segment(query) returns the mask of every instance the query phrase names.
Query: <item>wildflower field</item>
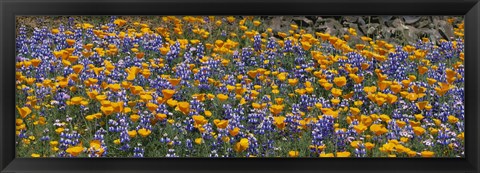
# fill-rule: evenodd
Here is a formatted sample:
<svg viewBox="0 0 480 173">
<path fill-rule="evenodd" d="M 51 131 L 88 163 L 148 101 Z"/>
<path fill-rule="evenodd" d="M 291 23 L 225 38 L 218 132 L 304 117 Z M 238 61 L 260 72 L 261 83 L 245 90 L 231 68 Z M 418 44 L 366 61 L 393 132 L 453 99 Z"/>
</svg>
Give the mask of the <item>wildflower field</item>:
<svg viewBox="0 0 480 173">
<path fill-rule="evenodd" d="M 19 24 L 16 42 L 16 157 L 464 157 L 464 60 L 463 19 L 452 18 L 447 21 L 454 26 L 454 38 L 435 41 L 425 38 L 409 44 L 390 43 L 374 35 L 360 35 L 356 29 L 350 27 L 343 36 L 308 30 L 294 23 L 277 32 L 269 27 L 265 17 L 240 16 L 158 16 L 148 21 L 135 20 L 125 17 L 107 16 L 100 20 L 95 17 L 80 21 L 71 17 L 63 22 L 31 28 Z"/>
</svg>

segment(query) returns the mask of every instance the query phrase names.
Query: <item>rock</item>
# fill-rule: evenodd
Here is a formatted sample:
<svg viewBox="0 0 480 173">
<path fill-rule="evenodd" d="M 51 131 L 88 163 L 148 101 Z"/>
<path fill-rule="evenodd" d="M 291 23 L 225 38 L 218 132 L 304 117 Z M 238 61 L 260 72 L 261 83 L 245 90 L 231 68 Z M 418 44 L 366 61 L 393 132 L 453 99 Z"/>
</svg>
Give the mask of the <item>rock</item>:
<svg viewBox="0 0 480 173">
<path fill-rule="evenodd" d="M 357 22 L 358 22 L 359 25 L 365 25 L 365 20 L 364 22 L 363 18 L 359 17 Z"/>
<path fill-rule="evenodd" d="M 362 17 L 354 16 L 345 16 L 345 18 L 344 19 L 348 22 L 357 22 L 359 18 L 360 18 Z"/>
<path fill-rule="evenodd" d="M 313 21 L 305 17 L 294 17 L 293 16 L 292 21 L 299 26 L 304 29 L 308 32 L 311 32 L 312 30 L 313 29 L 309 26 L 313 26 Z"/>
<path fill-rule="evenodd" d="M 429 26 L 432 22 L 431 20 L 427 18 L 424 18 L 418 22 L 417 23 L 416 28 L 423 28 Z"/>
<path fill-rule="evenodd" d="M 400 19 L 399 18 L 395 19 L 392 23 L 392 26 L 397 28 L 402 27 L 403 23 L 404 22 Z"/>
<path fill-rule="evenodd" d="M 370 35 L 374 34 L 376 30 L 376 28 L 374 27 L 369 27 L 367 31 L 367 34 Z"/>
<path fill-rule="evenodd" d="M 390 22 L 393 17 L 394 16 L 381 16 L 380 19 L 380 23 L 382 24 L 386 24 L 389 20 Z"/>
<path fill-rule="evenodd" d="M 270 19 L 269 27 L 273 29 L 272 30 L 276 32 L 282 31 L 284 30 L 281 30 L 285 28 L 282 28 L 282 18 L 284 17 L 274 17 Z"/>
<path fill-rule="evenodd" d="M 442 16 L 346 16 L 342 17 L 328 16 L 273 16 L 268 18 L 269 27 L 273 29 L 274 32 L 288 32 L 290 24 L 295 23 L 300 26 L 308 32 L 323 32 L 337 36 L 341 36 L 348 33 L 348 28 L 354 28 L 359 36 L 377 36 L 380 38 L 393 43 L 406 43 L 413 44 L 423 37 L 429 37 L 432 41 L 436 41 L 442 38 L 448 40 L 452 37 L 454 37 L 452 25 L 445 20 L 450 17 Z"/>
<path fill-rule="evenodd" d="M 415 23 L 421 19 L 421 16 L 403 16 L 403 18 L 406 24 L 411 24 Z"/>
</svg>

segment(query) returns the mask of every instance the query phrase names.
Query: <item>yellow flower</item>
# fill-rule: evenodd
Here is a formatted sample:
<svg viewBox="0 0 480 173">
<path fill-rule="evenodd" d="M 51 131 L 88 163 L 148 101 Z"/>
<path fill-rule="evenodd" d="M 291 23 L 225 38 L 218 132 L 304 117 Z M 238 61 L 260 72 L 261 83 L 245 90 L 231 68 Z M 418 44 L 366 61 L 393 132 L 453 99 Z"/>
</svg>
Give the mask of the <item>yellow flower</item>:
<svg viewBox="0 0 480 173">
<path fill-rule="evenodd" d="M 224 101 L 228 99 L 228 95 L 222 94 L 218 94 L 217 97 L 219 100 Z"/>
<path fill-rule="evenodd" d="M 366 126 L 361 123 L 359 124 L 354 126 L 354 130 L 359 134 L 360 134 L 364 131 L 367 130 L 367 126 Z"/>
<path fill-rule="evenodd" d="M 387 81 L 383 80 L 385 81 L 379 81 L 378 84 L 380 90 L 383 91 L 393 83 L 391 81 Z"/>
<path fill-rule="evenodd" d="M 360 141 L 353 141 L 349 144 L 354 148 L 359 148 L 359 144 L 363 143 Z"/>
<path fill-rule="evenodd" d="M 289 157 L 298 157 L 299 155 L 299 151 L 289 151 L 288 155 L 289 153 Z"/>
<path fill-rule="evenodd" d="M 177 106 L 181 112 L 182 112 L 186 115 L 188 115 L 190 111 L 190 104 L 187 102 L 179 102 L 178 101 Z"/>
<path fill-rule="evenodd" d="M 349 77 L 353 79 L 356 84 L 358 84 L 363 83 L 361 82 L 365 79 L 364 78 L 363 76 L 359 76 L 355 74 L 349 74 Z"/>
<path fill-rule="evenodd" d="M 302 41 L 301 43 L 302 47 L 305 51 L 307 51 L 313 46 L 309 43 L 311 42 L 306 41 Z"/>
<path fill-rule="evenodd" d="M 458 136 L 457 134 L 457 138 L 462 139 L 460 140 L 464 140 L 464 132 L 460 133 Z"/>
<path fill-rule="evenodd" d="M 71 147 L 67 148 L 66 152 L 73 156 L 75 156 L 75 157 L 82 153 L 84 149 L 83 148 L 82 146 L 73 146 L 75 147 Z"/>
<path fill-rule="evenodd" d="M 119 145 L 121 143 L 120 139 L 117 139 L 113 141 L 115 143 L 113 144 Z"/>
<path fill-rule="evenodd" d="M 338 96 L 342 95 L 342 90 L 341 89 L 333 88 L 332 87 L 331 92 L 334 97 L 338 97 Z"/>
<path fill-rule="evenodd" d="M 337 152 L 336 155 L 338 157 L 350 157 L 351 153 L 347 151 L 343 152 Z"/>
<path fill-rule="evenodd" d="M 156 110 L 158 107 L 159 106 L 153 103 L 150 102 L 146 104 L 146 107 L 152 112 L 156 111 Z"/>
<path fill-rule="evenodd" d="M 170 99 L 168 100 L 167 101 L 167 105 L 171 106 L 169 107 L 173 107 L 177 106 L 178 102 L 176 100 Z"/>
<path fill-rule="evenodd" d="M 239 139 L 241 140 L 235 144 L 234 149 L 237 152 L 241 152 L 246 150 L 247 148 L 248 150 L 249 144 L 249 140 L 246 138 L 241 138 L 243 139 Z"/>
<path fill-rule="evenodd" d="M 167 89 L 163 89 L 162 92 L 164 100 L 168 100 L 169 99 L 175 94 L 175 90 Z"/>
<path fill-rule="evenodd" d="M 201 138 L 196 138 L 195 141 L 196 144 L 200 145 L 203 141 L 203 139 Z"/>
<path fill-rule="evenodd" d="M 161 47 L 160 49 L 159 47 L 160 53 L 161 51 L 161 54 L 165 55 L 171 50 L 169 48 L 165 47 Z"/>
<path fill-rule="evenodd" d="M 194 39 L 195 40 L 190 40 L 190 42 L 194 45 L 198 44 L 199 42 L 200 44 L 200 40 Z"/>
<path fill-rule="evenodd" d="M 39 158 L 40 156 L 40 154 L 33 153 L 32 155 L 31 153 L 31 157 L 34 158 Z"/>
<path fill-rule="evenodd" d="M 241 128 L 236 127 L 235 128 L 229 131 L 229 133 L 231 136 L 235 136 L 239 133 L 240 129 Z"/>
<path fill-rule="evenodd" d="M 385 153 L 389 153 L 395 150 L 395 148 L 396 144 L 389 141 L 389 142 L 383 145 L 381 145 L 383 146 L 379 148 L 380 151 Z"/>
<path fill-rule="evenodd" d="M 340 102 L 340 100 L 335 98 L 331 99 L 332 104 L 334 105 L 338 105 Z"/>
<path fill-rule="evenodd" d="M 379 135 L 381 135 L 388 132 L 388 130 L 380 124 L 374 124 L 370 126 L 370 131 L 374 132 L 374 134 Z"/>
<path fill-rule="evenodd" d="M 359 100 L 357 101 L 355 101 L 354 104 L 355 106 L 359 107 L 363 105 L 363 101 Z"/>
<path fill-rule="evenodd" d="M 71 46 L 75 43 L 75 40 L 73 39 L 66 39 L 67 44 Z"/>
<path fill-rule="evenodd" d="M 273 89 L 272 92 L 274 94 L 278 94 L 280 91 L 277 89 Z"/>
<path fill-rule="evenodd" d="M 254 109 L 261 109 L 262 108 L 261 104 L 257 103 L 253 103 L 251 104 Z"/>
<path fill-rule="evenodd" d="M 212 116 L 212 112 L 207 110 L 205 110 L 204 113 L 206 117 L 211 117 Z"/>
<path fill-rule="evenodd" d="M 96 95 L 95 97 L 98 101 L 102 101 L 108 98 L 107 97 L 106 95 Z M 95 92 L 92 92 L 92 94 L 95 94 Z"/>
<path fill-rule="evenodd" d="M 128 22 L 126 20 L 120 19 L 115 19 L 114 21 L 114 25 L 115 24 L 121 27 L 122 26 L 126 24 Z"/>
<path fill-rule="evenodd" d="M 438 81 L 432 78 L 427 78 L 427 81 L 429 85 L 432 85 Z M 447 84 L 446 82 L 445 84 Z"/>
<path fill-rule="evenodd" d="M 100 109 L 105 115 L 109 115 L 113 113 L 114 112 L 114 108 L 111 106 L 101 106 Z"/>
<path fill-rule="evenodd" d="M 297 30 L 298 29 L 298 25 L 294 24 L 291 24 L 290 26 L 292 30 Z"/>
<path fill-rule="evenodd" d="M 389 122 L 391 119 L 388 115 L 384 114 L 381 114 L 379 118 L 383 121 L 385 122 Z"/>
<path fill-rule="evenodd" d="M 18 126 L 23 124 L 24 123 L 22 119 L 16 119 L 15 123 L 16 122 L 15 124 Z"/>
<path fill-rule="evenodd" d="M 401 137 L 400 140 L 401 142 L 405 143 L 409 141 L 409 138 L 407 137 Z"/>
<path fill-rule="evenodd" d="M 332 116 L 333 118 L 337 118 L 339 113 L 339 110 L 337 110 L 335 111 L 329 108 L 323 108 L 321 109 L 324 114 L 324 115 L 328 116 Z"/>
<path fill-rule="evenodd" d="M 426 106 L 430 103 L 427 101 L 423 101 L 421 102 L 417 102 L 416 105 L 419 110 L 423 110 L 425 107 Z"/>
<path fill-rule="evenodd" d="M 418 95 L 415 93 L 409 93 L 404 97 L 411 101 L 414 101 L 418 99 Z"/>
<path fill-rule="evenodd" d="M 217 40 L 216 39 L 215 44 L 217 47 L 222 47 L 224 43 L 222 40 Z"/>
<path fill-rule="evenodd" d="M 127 80 L 129 80 L 130 81 L 135 79 L 136 75 L 140 72 L 140 68 L 136 66 L 134 66 L 128 69 L 126 69 L 127 74 L 128 72 Z"/>
<path fill-rule="evenodd" d="M 413 127 L 414 135 L 415 133 L 418 137 L 419 136 L 425 133 L 426 130 L 424 128 L 420 127 Z"/>
<path fill-rule="evenodd" d="M 202 126 L 208 122 L 205 118 L 204 116 L 200 115 L 193 115 L 192 118 L 194 121 L 196 127 L 198 126 Z"/>
<path fill-rule="evenodd" d="M 99 151 L 95 153 L 98 155 L 99 155 L 103 154 L 104 150 L 101 146 L 101 142 L 98 140 L 94 140 L 90 141 L 90 147 L 89 149 L 97 150 Z"/>
<path fill-rule="evenodd" d="M 322 157 L 334 157 L 334 154 L 332 153 L 328 153 L 322 152 L 322 154 L 321 152 L 319 156 Z"/>
<path fill-rule="evenodd" d="M 130 114 L 130 118 L 133 122 L 137 122 L 140 117 L 140 116 L 136 114 L 132 114 L 131 116 Z"/>
<path fill-rule="evenodd" d="M 54 131 L 58 134 L 61 134 L 64 130 L 64 128 L 60 128 L 62 127 L 58 128 Z"/>
<path fill-rule="evenodd" d="M 83 100 L 82 97 L 73 97 L 70 101 L 73 105 L 77 105 L 81 104 L 82 100 Z"/>
<path fill-rule="evenodd" d="M 334 82 L 337 86 L 342 87 L 346 85 L 346 78 L 343 76 L 339 77 L 335 77 L 333 81 L 334 81 Z"/>
<path fill-rule="evenodd" d="M 113 91 L 116 92 L 120 90 L 121 88 L 120 84 L 109 84 L 108 87 L 109 88 Z"/>
<path fill-rule="evenodd" d="M 229 91 L 233 91 L 235 88 L 235 86 L 229 85 L 227 85 L 227 90 Z"/>
<path fill-rule="evenodd" d="M 377 88 L 378 87 L 372 86 L 370 87 L 364 87 L 364 91 L 368 94 L 368 93 L 372 93 L 376 92 Z"/>
<path fill-rule="evenodd" d="M 165 114 L 159 113 L 155 115 L 156 118 L 160 120 L 164 120 L 167 119 L 167 115 Z"/>
<path fill-rule="evenodd" d="M 434 88 L 438 95 L 442 96 L 449 91 L 452 87 L 451 85 L 447 83 L 439 82 L 440 87 L 441 88 L 437 87 Z M 437 81 L 433 82 L 434 83 Z"/>
<path fill-rule="evenodd" d="M 296 79 L 288 79 L 288 83 L 292 86 L 294 86 L 298 83 L 298 79 L 294 78 Z"/>
<path fill-rule="evenodd" d="M 137 133 L 137 131 L 136 130 L 132 130 L 127 132 L 130 138 L 132 138 L 136 137 Z"/>
<path fill-rule="evenodd" d="M 430 127 L 429 130 L 431 135 L 432 134 L 437 134 L 438 133 L 438 129 Z"/>
<path fill-rule="evenodd" d="M 360 109 L 353 107 L 351 107 L 350 110 L 351 114 L 354 115 L 354 116 L 359 114 L 360 113 Z"/>
<path fill-rule="evenodd" d="M 146 128 L 142 128 L 138 130 L 138 135 L 139 133 L 142 137 L 146 137 L 151 134 L 151 130 L 145 129 Z"/>
<path fill-rule="evenodd" d="M 151 95 L 147 94 L 142 94 L 141 93 L 140 98 L 143 102 L 147 102 L 153 99 L 153 97 Z"/>
<path fill-rule="evenodd" d="M 455 71 L 451 69 L 446 69 L 446 78 L 448 83 L 451 84 L 456 80 L 456 71 Z"/>
<path fill-rule="evenodd" d="M 228 15 L 227 20 L 229 23 L 233 23 L 235 21 L 235 17 L 231 16 L 229 16 Z"/>
<path fill-rule="evenodd" d="M 369 126 L 373 123 L 373 121 L 371 117 L 365 115 L 361 115 L 360 117 L 360 121 L 362 125 L 363 124 L 368 127 Z"/>
<path fill-rule="evenodd" d="M 29 138 L 32 142 L 33 141 L 35 140 L 35 136 L 29 136 Z"/>
<path fill-rule="evenodd" d="M 387 94 L 387 95 L 386 99 L 389 104 L 393 104 L 397 101 L 398 97 L 395 95 L 391 94 Z"/>
<path fill-rule="evenodd" d="M 415 157 L 417 154 L 417 152 L 413 151 L 407 151 L 407 155 L 410 157 Z"/>
<path fill-rule="evenodd" d="M 391 85 L 390 86 L 391 91 L 395 93 L 395 94 L 400 92 L 402 87 L 402 86 L 396 83 Z"/>
<path fill-rule="evenodd" d="M 279 73 L 277 76 L 278 80 L 283 81 L 285 81 L 288 74 L 289 73 L 282 72 L 284 73 Z"/>
<path fill-rule="evenodd" d="M 72 66 L 73 70 L 76 74 L 79 74 L 84 68 L 84 66 L 80 64 Z"/>
<path fill-rule="evenodd" d="M 53 29 L 51 30 L 52 34 L 56 34 L 60 32 L 60 30 L 55 28 L 56 29 Z"/>
<path fill-rule="evenodd" d="M 422 151 L 421 153 L 421 157 L 433 157 L 435 153 L 431 151 Z"/>
<path fill-rule="evenodd" d="M 227 120 L 223 120 L 215 119 L 214 121 L 214 125 L 215 124 L 217 128 L 224 129 L 228 126 L 229 121 Z"/>
<path fill-rule="evenodd" d="M 368 142 L 365 143 L 365 147 L 367 150 L 371 150 L 375 145 L 375 144 Z"/>
<path fill-rule="evenodd" d="M 324 90 L 330 90 L 333 86 L 333 84 L 326 82 L 328 83 L 324 83 L 322 86 L 326 89 Z"/>
<path fill-rule="evenodd" d="M 451 124 L 456 123 L 460 120 L 459 119 L 452 115 L 449 115 L 447 118 L 449 123 L 453 123 Z"/>
<path fill-rule="evenodd" d="M 29 107 L 23 107 L 21 108 L 17 106 L 17 109 L 21 117 L 24 118 L 29 115 L 32 111 Z"/>
<path fill-rule="evenodd" d="M 418 71 L 420 75 L 421 75 L 425 74 L 428 70 L 428 68 L 424 66 L 418 66 Z"/>
<path fill-rule="evenodd" d="M 168 80 L 173 87 L 177 86 L 179 84 L 181 80 L 181 78 L 176 78 L 178 79 L 168 79 Z"/>
<path fill-rule="evenodd" d="M 269 108 L 272 114 L 277 115 L 281 113 L 284 108 L 284 107 L 283 105 L 279 105 L 275 104 L 277 105 L 273 105 Z"/>
<path fill-rule="evenodd" d="M 411 120 L 410 122 L 409 120 L 409 124 L 413 127 L 418 127 L 422 124 L 421 123 L 420 121 L 415 121 Z"/>
<path fill-rule="evenodd" d="M 286 118 L 287 117 L 281 116 L 276 116 L 278 117 L 274 117 L 274 123 L 279 129 L 283 130 L 285 128 L 286 124 L 285 122 Z"/>
</svg>

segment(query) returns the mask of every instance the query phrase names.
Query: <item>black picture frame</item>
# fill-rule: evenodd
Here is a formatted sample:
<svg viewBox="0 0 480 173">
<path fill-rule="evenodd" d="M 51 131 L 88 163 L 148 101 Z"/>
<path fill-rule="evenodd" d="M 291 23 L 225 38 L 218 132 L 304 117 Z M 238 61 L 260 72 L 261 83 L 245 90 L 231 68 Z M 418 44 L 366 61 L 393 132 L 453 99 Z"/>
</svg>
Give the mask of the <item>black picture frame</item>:
<svg viewBox="0 0 480 173">
<path fill-rule="evenodd" d="M 452 172 L 470 173 L 479 172 L 480 159 L 479 144 L 480 133 L 479 104 L 479 88 L 480 74 L 478 68 L 480 64 L 478 60 L 480 56 L 480 4 L 478 0 L 324 0 L 232 0 L 228 1 L 216 0 L 162 0 L 158 1 L 146 0 L 88 0 L 84 1 L 76 0 L 0 0 L 0 17 L 1 21 L 0 48 L 0 149 L 0 173 L 27 172 L 182 172 L 360 172 Z M 237 158 L 203 159 L 187 158 L 110 158 L 80 159 L 44 158 L 40 159 L 20 158 L 15 158 L 14 138 L 15 104 L 14 100 L 15 94 L 14 80 L 15 72 L 15 19 L 16 15 L 465 15 L 465 87 L 466 97 L 465 109 L 466 117 L 465 158 L 387 158 L 367 158 L 363 159 L 353 158 L 330 158 L 326 159 L 314 158 L 309 159 L 305 158 L 290 159 L 282 158 L 253 158 L 245 159 Z"/>
</svg>

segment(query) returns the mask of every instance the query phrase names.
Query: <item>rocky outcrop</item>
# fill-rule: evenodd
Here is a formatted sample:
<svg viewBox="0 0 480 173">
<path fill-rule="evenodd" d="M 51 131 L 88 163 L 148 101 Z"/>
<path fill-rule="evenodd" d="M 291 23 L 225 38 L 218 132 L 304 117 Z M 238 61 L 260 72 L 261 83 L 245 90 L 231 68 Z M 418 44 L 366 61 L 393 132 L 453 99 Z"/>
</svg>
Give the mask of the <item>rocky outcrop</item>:
<svg viewBox="0 0 480 173">
<path fill-rule="evenodd" d="M 284 32 L 288 31 L 290 24 L 296 24 L 300 27 L 310 32 L 324 32 L 329 33 L 332 35 L 341 36 L 348 33 L 348 28 L 356 28 L 358 36 L 367 36 L 400 44 L 413 43 L 422 38 L 426 37 L 433 41 L 437 41 L 441 39 L 450 40 L 454 37 L 453 29 L 453 25 L 446 20 L 452 18 L 456 21 L 461 21 L 464 17 L 440 16 L 329 16 L 325 17 L 315 16 L 268 16 L 266 21 L 274 31 L 280 31 Z"/>
</svg>

